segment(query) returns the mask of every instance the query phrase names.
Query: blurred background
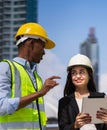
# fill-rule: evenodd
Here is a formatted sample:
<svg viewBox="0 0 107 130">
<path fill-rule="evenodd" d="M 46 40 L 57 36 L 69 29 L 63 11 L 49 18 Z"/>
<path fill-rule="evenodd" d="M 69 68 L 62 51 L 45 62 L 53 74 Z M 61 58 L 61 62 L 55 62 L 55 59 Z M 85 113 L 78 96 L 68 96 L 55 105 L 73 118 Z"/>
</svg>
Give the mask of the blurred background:
<svg viewBox="0 0 107 130">
<path fill-rule="evenodd" d="M 56 43 L 56 47 L 51 50 L 45 50 L 46 54 L 43 58 L 44 58 L 38 66 L 38 71 L 43 79 L 43 81 L 47 78 L 53 75 L 57 75 L 61 76 L 61 79 L 57 81 L 60 83 L 57 87 L 50 91 L 45 97 L 45 107 L 48 118 L 48 129 L 50 125 L 56 129 L 57 125 L 57 120 L 58 100 L 63 96 L 63 92 L 64 86 L 66 79 L 66 69 L 70 58 L 77 53 L 81 53 L 87 55 L 92 61 L 94 68 L 94 76 L 98 91 L 107 93 L 107 87 L 106 83 L 107 79 L 107 53 L 106 55 L 107 47 L 107 1 L 105 0 L 47 0 L 0 0 L 0 55 L 0 59 L 6 58 L 9 59 L 13 59 L 17 54 L 17 48 L 14 40 L 14 36 L 17 30 L 23 23 L 30 22 L 36 22 L 40 24 L 45 28 L 50 39 L 51 39 Z"/>
</svg>

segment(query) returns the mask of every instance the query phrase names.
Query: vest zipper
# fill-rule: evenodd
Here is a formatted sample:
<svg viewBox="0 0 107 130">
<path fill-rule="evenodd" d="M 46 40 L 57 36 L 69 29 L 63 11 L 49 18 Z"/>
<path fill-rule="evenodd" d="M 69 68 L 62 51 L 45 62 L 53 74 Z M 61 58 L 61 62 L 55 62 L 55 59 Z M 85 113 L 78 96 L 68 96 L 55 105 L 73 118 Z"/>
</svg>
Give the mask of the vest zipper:
<svg viewBox="0 0 107 130">
<path fill-rule="evenodd" d="M 41 119 L 39 106 L 38 99 L 36 99 L 36 103 L 38 112 L 39 120 L 40 130 L 42 130 Z M 35 79 L 36 83 L 36 88 L 34 87 L 37 93 L 38 90 L 37 81 L 37 80 L 38 79 Z M 33 71 L 33 75 L 35 75 L 34 73 Z M 36 76 L 34 76 L 34 77 L 35 77 Z"/>
<path fill-rule="evenodd" d="M 39 120 L 40 130 L 42 130 L 41 119 L 40 115 L 40 111 L 38 101 L 38 99 L 36 99 L 37 111 L 38 109 Z"/>
</svg>

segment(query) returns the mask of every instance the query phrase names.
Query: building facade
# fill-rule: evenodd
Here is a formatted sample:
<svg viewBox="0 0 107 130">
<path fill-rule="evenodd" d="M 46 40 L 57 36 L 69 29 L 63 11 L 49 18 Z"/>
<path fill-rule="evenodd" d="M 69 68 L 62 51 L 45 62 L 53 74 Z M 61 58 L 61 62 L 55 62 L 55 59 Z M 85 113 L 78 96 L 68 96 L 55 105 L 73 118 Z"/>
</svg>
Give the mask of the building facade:
<svg viewBox="0 0 107 130">
<path fill-rule="evenodd" d="M 17 48 L 15 44 L 14 37 L 18 28 L 24 23 L 29 22 L 37 22 L 37 18 L 38 14 L 37 13 L 38 1 L 36 0 L 0 0 L 0 60 L 5 58 L 8 59 L 13 59 L 17 54 Z"/>
<path fill-rule="evenodd" d="M 99 89 L 99 81 L 98 83 L 99 79 L 99 48 L 98 44 L 97 39 L 95 36 L 95 29 L 94 28 L 90 28 L 89 34 L 87 40 L 86 38 L 85 42 L 83 42 L 80 46 L 80 53 L 85 55 L 89 57 L 91 60 L 94 70 L 94 78 L 97 88 L 98 91 Z"/>
</svg>

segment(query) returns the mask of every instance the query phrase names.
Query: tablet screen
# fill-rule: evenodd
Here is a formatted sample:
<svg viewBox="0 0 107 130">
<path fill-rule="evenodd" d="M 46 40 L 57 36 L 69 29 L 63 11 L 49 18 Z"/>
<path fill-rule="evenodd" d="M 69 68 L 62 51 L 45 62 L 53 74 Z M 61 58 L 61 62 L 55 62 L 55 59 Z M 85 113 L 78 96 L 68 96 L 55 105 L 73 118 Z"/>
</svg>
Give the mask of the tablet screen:
<svg viewBox="0 0 107 130">
<path fill-rule="evenodd" d="M 96 113 L 101 107 L 107 109 L 107 97 L 103 98 L 91 98 L 85 97 L 83 98 L 82 107 L 82 111 L 80 112 L 85 113 L 89 113 L 92 117 L 92 122 L 90 123 L 94 124 L 103 123 L 103 121 L 99 119 L 96 118 Z"/>
</svg>

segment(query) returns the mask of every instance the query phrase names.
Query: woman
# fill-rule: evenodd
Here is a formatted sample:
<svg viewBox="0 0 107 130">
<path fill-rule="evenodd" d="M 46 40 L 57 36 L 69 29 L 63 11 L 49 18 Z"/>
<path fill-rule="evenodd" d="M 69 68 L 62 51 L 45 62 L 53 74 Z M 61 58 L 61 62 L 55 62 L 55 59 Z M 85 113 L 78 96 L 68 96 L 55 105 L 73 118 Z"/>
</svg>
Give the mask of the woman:
<svg viewBox="0 0 107 130">
<path fill-rule="evenodd" d="M 64 97 L 59 100 L 58 117 L 59 130 L 107 130 L 107 125 L 105 124 L 91 124 L 91 120 L 92 120 L 91 116 L 87 113 L 81 113 L 82 101 L 83 97 L 87 97 L 91 96 L 98 97 L 104 97 L 105 95 L 104 93 L 100 93 L 96 92 L 96 88 L 93 77 L 93 67 L 92 67 L 90 59 L 86 56 L 84 55 L 78 54 L 71 58 L 69 64 L 67 68 L 68 73 L 66 82 L 64 90 Z M 99 110 L 96 115 L 97 118 L 101 119 L 107 123 L 107 116 L 106 119 L 101 117 L 104 117 L 104 115 L 102 114 L 104 111 L 102 108 L 100 112 Z M 107 111 L 105 110 L 106 111 L 106 115 L 107 115 Z"/>
</svg>

